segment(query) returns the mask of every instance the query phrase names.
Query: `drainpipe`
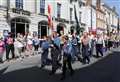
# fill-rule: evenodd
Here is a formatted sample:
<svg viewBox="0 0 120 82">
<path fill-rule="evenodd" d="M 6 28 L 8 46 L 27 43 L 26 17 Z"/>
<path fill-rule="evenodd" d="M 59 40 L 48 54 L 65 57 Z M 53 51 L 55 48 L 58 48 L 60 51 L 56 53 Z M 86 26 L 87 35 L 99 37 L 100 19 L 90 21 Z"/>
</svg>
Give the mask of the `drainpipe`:
<svg viewBox="0 0 120 82">
<path fill-rule="evenodd" d="M 35 0 L 35 14 L 37 14 L 37 0 Z"/>
<path fill-rule="evenodd" d="M 92 27 L 93 25 L 92 25 L 92 21 L 94 20 L 92 18 L 93 11 L 92 11 L 92 4 L 91 4 L 91 7 L 90 7 L 90 13 L 91 13 L 91 31 L 92 31 Z M 92 2 L 91 2 L 92 3 Z"/>
<path fill-rule="evenodd" d="M 10 0 L 7 0 L 7 4 L 6 17 L 7 23 L 10 24 L 9 17 L 11 16 L 9 16 L 10 4 Z"/>
</svg>

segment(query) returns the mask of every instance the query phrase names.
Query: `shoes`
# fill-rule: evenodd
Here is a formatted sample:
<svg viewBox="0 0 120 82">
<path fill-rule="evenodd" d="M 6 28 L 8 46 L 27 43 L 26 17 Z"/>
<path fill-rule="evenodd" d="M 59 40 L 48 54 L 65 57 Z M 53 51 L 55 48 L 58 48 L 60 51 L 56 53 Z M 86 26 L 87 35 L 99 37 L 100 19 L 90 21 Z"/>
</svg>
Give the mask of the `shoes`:
<svg viewBox="0 0 120 82">
<path fill-rule="evenodd" d="M 3 64 L 4 62 L 5 61 L 0 61 L 0 64 Z"/>
<path fill-rule="evenodd" d="M 72 71 L 70 75 L 73 76 L 74 75 L 74 71 Z"/>
<path fill-rule="evenodd" d="M 46 65 L 41 65 L 40 69 L 44 68 L 45 66 Z"/>
<path fill-rule="evenodd" d="M 65 76 L 63 76 L 59 79 L 61 80 L 65 80 Z"/>
<path fill-rule="evenodd" d="M 54 75 L 56 73 L 50 72 L 49 75 Z"/>
</svg>

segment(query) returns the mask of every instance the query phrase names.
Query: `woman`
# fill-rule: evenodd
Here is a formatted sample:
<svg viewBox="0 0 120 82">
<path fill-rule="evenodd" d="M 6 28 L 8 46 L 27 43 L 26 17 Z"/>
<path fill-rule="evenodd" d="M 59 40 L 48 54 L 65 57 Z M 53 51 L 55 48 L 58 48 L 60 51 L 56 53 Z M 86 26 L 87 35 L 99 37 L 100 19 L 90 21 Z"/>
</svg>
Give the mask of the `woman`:
<svg viewBox="0 0 120 82">
<path fill-rule="evenodd" d="M 16 46 L 18 53 L 18 54 L 20 58 L 24 58 L 23 54 L 22 54 L 24 46 L 23 38 L 24 37 L 20 34 L 19 33 L 16 39 L 16 40 L 15 44 L 16 42 Z"/>
<path fill-rule="evenodd" d="M 12 58 L 15 58 L 14 47 L 14 39 L 11 33 L 10 32 L 6 40 L 6 58 L 9 62 L 9 54 L 11 50 L 12 53 Z"/>
<path fill-rule="evenodd" d="M 0 38 L 0 62 L 3 63 L 3 60 L 2 60 L 4 53 L 5 47 L 4 40 L 3 42 L 2 38 Z"/>
<path fill-rule="evenodd" d="M 37 36 L 36 35 L 33 39 L 34 52 L 34 56 L 36 54 L 37 56 L 38 52 L 39 44 L 40 42 Z"/>
<path fill-rule="evenodd" d="M 27 37 L 27 41 L 26 50 L 27 48 L 26 52 L 26 56 L 34 55 L 33 54 L 33 49 L 32 51 L 33 47 L 33 41 L 32 43 L 33 36 L 32 38 L 31 33 L 29 33 Z"/>
</svg>

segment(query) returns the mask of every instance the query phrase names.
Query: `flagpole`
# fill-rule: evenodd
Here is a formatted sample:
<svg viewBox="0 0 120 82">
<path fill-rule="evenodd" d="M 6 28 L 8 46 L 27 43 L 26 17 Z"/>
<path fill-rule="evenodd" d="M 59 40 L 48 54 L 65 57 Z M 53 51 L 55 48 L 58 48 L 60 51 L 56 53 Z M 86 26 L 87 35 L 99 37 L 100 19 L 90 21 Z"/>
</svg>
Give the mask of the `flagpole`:
<svg viewBox="0 0 120 82">
<path fill-rule="evenodd" d="M 92 13 L 92 0 L 91 0 L 90 9 L 91 17 L 91 21 L 90 19 L 91 23 L 91 32 L 92 30 L 92 25 L 93 27 L 92 23 L 93 19 L 92 18 L 93 11 Z"/>
</svg>

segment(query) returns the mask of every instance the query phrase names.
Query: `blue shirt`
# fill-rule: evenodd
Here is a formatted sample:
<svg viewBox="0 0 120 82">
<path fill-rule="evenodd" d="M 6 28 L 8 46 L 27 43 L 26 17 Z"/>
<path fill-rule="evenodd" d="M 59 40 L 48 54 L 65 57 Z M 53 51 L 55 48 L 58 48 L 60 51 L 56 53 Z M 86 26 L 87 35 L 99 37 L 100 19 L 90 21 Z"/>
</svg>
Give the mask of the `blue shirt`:
<svg viewBox="0 0 120 82">
<path fill-rule="evenodd" d="M 39 39 L 33 39 L 33 45 L 39 45 L 40 42 Z"/>
<path fill-rule="evenodd" d="M 65 44 L 64 44 L 63 48 L 63 52 L 67 54 L 71 55 L 72 51 L 72 45 L 69 43 Z"/>
<path fill-rule="evenodd" d="M 47 41 L 43 41 L 41 46 L 43 50 L 44 49 L 48 49 L 50 46 L 49 42 Z"/>
<path fill-rule="evenodd" d="M 71 45 L 77 45 L 77 38 L 73 38 L 75 39 L 72 39 L 71 43 L 73 44 Z"/>
<path fill-rule="evenodd" d="M 55 37 L 57 38 L 53 38 L 55 39 L 53 40 L 56 45 L 60 48 L 60 37 Z"/>
</svg>

